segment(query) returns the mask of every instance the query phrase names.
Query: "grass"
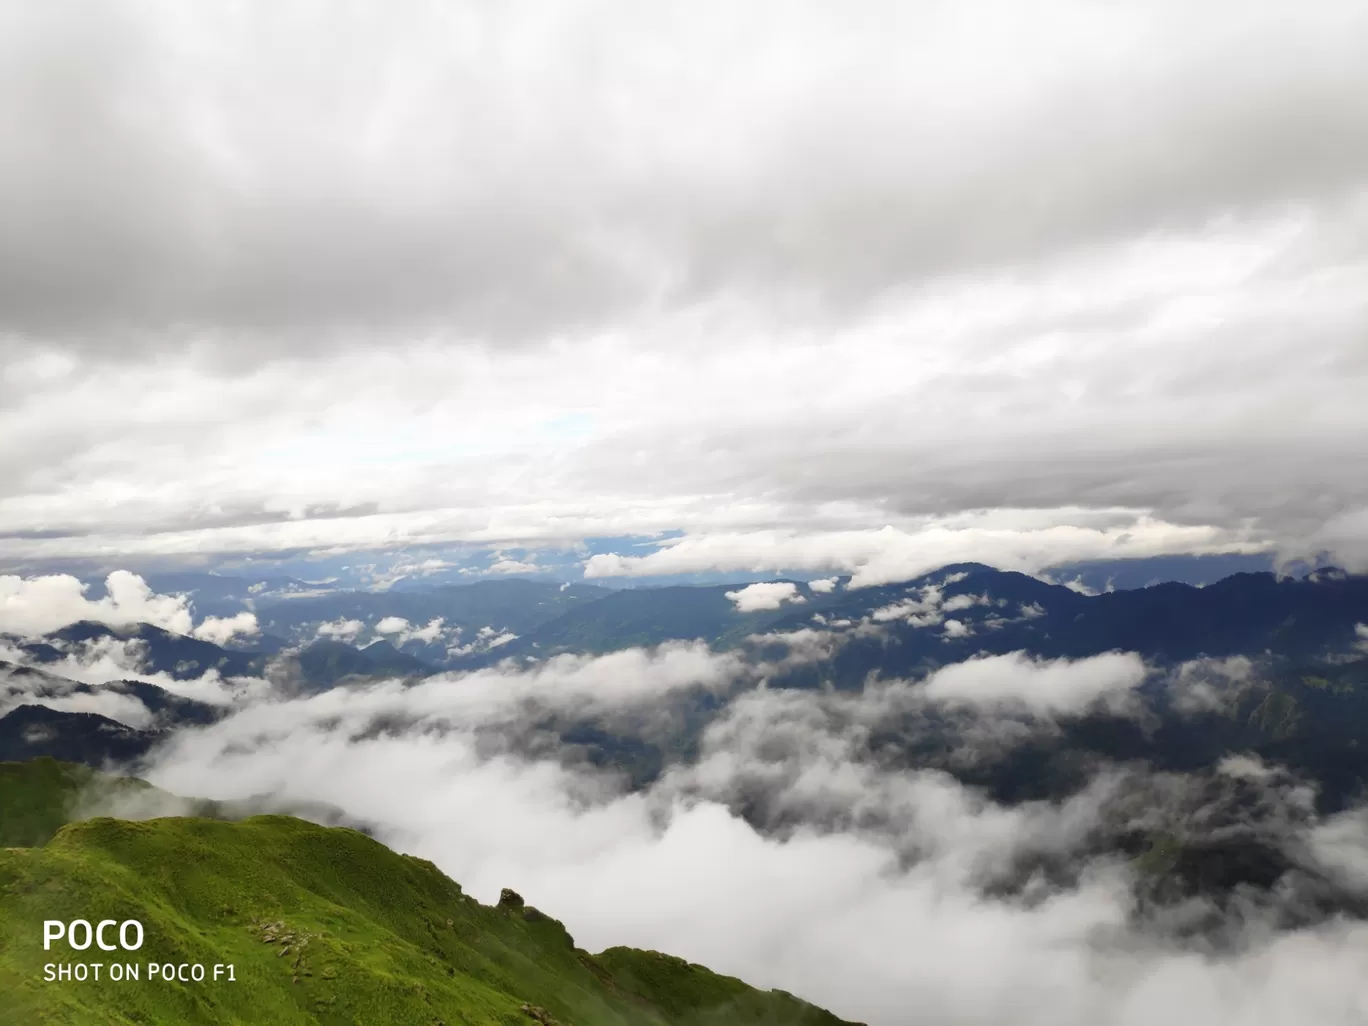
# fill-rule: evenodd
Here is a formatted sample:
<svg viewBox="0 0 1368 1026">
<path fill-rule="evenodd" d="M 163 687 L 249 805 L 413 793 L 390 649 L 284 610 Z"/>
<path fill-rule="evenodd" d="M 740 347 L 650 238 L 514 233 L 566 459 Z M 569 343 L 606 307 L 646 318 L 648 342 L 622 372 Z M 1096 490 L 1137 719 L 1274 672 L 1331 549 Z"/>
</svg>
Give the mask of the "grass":
<svg viewBox="0 0 1368 1026">
<path fill-rule="evenodd" d="M 1149 838 L 1149 849 L 1132 860 L 1132 864 L 1138 871 L 1153 876 L 1161 876 L 1173 870 L 1182 856 L 1183 848 L 1182 842 L 1176 836 L 1159 831 Z"/>
<path fill-rule="evenodd" d="M 482 906 L 429 862 L 393 852 L 361 833 L 281 816 L 258 816 L 235 822 L 198 818 L 164 818 L 135 822 L 101 817 L 60 826 L 39 846 L 14 844 L 16 838 L 41 835 L 90 787 L 137 787 L 47 760 L 0 765 L 0 807 L 8 840 L 0 855 L 0 1021 L 15 1026 L 307 1023 L 353 1026 L 487 1026 L 537 1023 L 571 1026 L 840 1026 L 840 1020 L 783 992 L 763 992 L 668 956 L 614 947 L 597 958 L 576 947 L 562 923 L 514 899 Z M 44 920 L 140 920 L 147 940 L 138 952 L 70 951 L 62 941 L 43 951 Z M 143 973 L 138 981 L 44 981 L 45 963 L 137 962 Z M 236 981 L 168 982 L 147 979 L 148 962 L 233 965 Z"/>
<path fill-rule="evenodd" d="M 719 1026 L 741 1022 L 764 1026 L 842 1026 L 842 1019 L 782 991 L 760 992 L 737 979 L 717 974 L 706 968 L 660 952 L 615 947 L 597 955 L 597 961 L 610 972 L 620 988 L 642 998 L 671 1017 L 670 1021 L 691 1026 Z"/>
<path fill-rule="evenodd" d="M 117 800 L 121 797 L 155 792 L 151 785 L 138 779 L 100 774 L 82 765 L 65 763 L 44 757 L 24 762 L 0 762 L 0 847 L 43 845 L 65 824 L 78 816 L 82 807 L 95 807 L 104 802 Z"/>
<path fill-rule="evenodd" d="M 1302 717 L 1300 708 L 1296 698 L 1286 692 L 1274 690 L 1270 692 L 1260 705 L 1251 713 L 1250 724 L 1260 729 L 1272 739 L 1279 740 L 1293 736 L 1300 725 Z"/>
</svg>

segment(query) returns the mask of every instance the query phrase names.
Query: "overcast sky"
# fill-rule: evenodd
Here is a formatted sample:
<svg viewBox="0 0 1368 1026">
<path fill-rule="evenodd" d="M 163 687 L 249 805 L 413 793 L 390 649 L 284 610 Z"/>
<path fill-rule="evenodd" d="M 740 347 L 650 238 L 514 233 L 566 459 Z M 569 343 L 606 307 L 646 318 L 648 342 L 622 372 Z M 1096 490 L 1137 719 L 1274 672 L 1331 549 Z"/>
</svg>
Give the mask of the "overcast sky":
<svg viewBox="0 0 1368 1026">
<path fill-rule="evenodd" d="M 800 567 L 889 579 L 964 557 L 1022 568 L 1103 556 L 1273 549 L 1292 556 L 1328 548 L 1339 563 L 1368 568 L 1368 10 L 1360 0 L 1301 2 L 750 2 L 112 4 L 0 3 L 0 567 L 47 557 L 216 553 L 467 540 L 498 546 L 682 530 L 684 539 L 654 555 L 597 556 L 590 576 Z"/>
</svg>

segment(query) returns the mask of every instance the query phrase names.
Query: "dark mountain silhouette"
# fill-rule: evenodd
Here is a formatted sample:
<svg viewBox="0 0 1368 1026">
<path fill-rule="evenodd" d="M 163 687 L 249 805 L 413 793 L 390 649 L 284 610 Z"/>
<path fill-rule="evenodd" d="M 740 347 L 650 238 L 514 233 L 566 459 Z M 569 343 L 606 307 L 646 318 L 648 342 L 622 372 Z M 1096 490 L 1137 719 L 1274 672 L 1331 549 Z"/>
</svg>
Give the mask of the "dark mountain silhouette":
<svg viewBox="0 0 1368 1026">
<path fill-rule="evenodd" d="M 164 734 L 160 731 L 137 730 L 117 721 L 93 713 L 60 711 L 40 705 L 21 705 L 0 718 L 0 761 L 21 761 L 43 756 L 84 764 L 97 768 L 112 764 L 131 762 L 144 755 Z"/>
<path fill-rule="evenodd" d="M 781 632 L 816 626 L 814 612 L 831 621 L 859 622 L 901 601 L 912 601 L 929 585 L 938 585 L 943 600 L 979 598 L 980 603 L 941 614 L 966 626 L 963 636 L 948 636 L 941 621 L 920 627 L 896 617 L 885 620 L 878 635 L 849 639 L 825 677 L 837 686 L 858 687 L 871 672 L 890 677 L 915 674 L 976 655 L 1026 651 L 1036 656 L 1080 658 L 1115 650 L 1136 652 L 1151 661 L 1167 664 L 1200 657 L 1257 656 L 1271 653 L 1290 660 L 1313 661 L 1353 649 L 1356 624 L 1368 622 L 1368 577 L 1324 572 L 1298 580 L 1277 578 L 1271 573 L 1239 574 L 1203 588 L 1169 582 L 1148 588 L 1088 596 L 1020 574 L 971 565 L 940 571 L 900 585 L 848 591 L 830 600 L 787 608 L 766 627 Z M 959 574 L 966 576 L 947 584 L 940 583 Z"/>
<path fill-rule="evenodd" d="M 716 585 L 629 589 L 611 592 L 593 602 L 584 604 L 530 631 L 494 655 L 493 659 L 521 653 L 552 654 L 562 651 L 601 653 L 627 647 L 659 644 L 664 641 L 703 639 L 715 644 L 737 641 L 753 631 L 766 629 L 771 622 L 783 615 L 780 611 L 739 612 L 736 603 L 725 596 L 745 585 Z M 806 598 L 812 594 L 806 586 L 792 582 Z"/>
<path fill-rule="evenodd" d="M 212 669 L 224 676 L 244 676 L 260 674 L 265 658 L 260 652 L 228 649 L 211 642 L 174 633 L 146 623 L 123 626 L 114 626 L 92 621 L 79 621 L 47 634 L 40 642 L 19 642 L 17 647 L 36 662 L 45 664 L 59 661 L 67 653 L 104 642 L 138 642 L 143 654 L 143 673 L 165 673 L 178 680 L 196 679 Z"/>
<path fill-rule="evenodd" d="M 399 651 L 390 642 L 380 641 L 363 649 L 359 649 L 341 642 L 324 640 L 313 643 L 294 655 L 304 682 L 315 688 L 330 687 L 347 678 L 402 677 L 427 675 L 435 671 L 431 665 Z"/>
</svg>

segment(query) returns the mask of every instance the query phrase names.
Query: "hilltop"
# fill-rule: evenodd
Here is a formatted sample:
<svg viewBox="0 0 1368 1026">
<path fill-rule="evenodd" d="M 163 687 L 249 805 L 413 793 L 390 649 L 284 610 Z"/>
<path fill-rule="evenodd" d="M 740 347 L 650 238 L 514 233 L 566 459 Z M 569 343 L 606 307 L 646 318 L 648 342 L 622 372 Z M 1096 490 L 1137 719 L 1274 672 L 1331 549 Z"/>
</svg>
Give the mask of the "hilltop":
<svg viewBox="0 0 1368 1026">
<path fill-rule="evenodd" d="M 162 818 L 136 822 L 103 817 L 65 824 L 42 845 L 0 849 L 0 1003 L 7 1023 L 115 1024 L 342 1023 L 606 1026 L 839 1026 L 843 1020 L 783 992 L 766 992 L 664 954 L 616 947 L 596 957 L 577 947 L 564 926 L 506 889 L 497 907 L 479 904 L 429 862 L 396 853 L 357 830 L 319 826 L 287 816 L 258 816 L 235 822 L 198 818 Z M 38 760 L 0 767 L 0 807 L 7 825 L 26 822 L 28 835 L 41 838 L 87 788 L 142 789 L 141 783 L 113 781 L 87 770 Z M 147 939 L 136 955 L 42 947 L 42 922 L 77 918 L 141 921 Z M 44 981 L 45 962 L 137 961 L 145 972 L 140 982 Z M 235 981 L 165 982 L 146 979 L 146 963 L 233 964 Z M 22 840 L 10 829 L 6 844 Z"/>
</svg>

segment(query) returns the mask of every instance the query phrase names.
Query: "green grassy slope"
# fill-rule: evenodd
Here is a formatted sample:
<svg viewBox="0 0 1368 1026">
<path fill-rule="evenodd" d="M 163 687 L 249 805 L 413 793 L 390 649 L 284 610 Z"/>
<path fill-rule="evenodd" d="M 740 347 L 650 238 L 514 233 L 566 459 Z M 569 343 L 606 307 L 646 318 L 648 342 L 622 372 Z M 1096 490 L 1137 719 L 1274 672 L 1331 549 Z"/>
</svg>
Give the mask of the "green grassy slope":
<svg viewBox="0 0 1368 1026">
<path fill-rule="evenodd" d="M 575 947 L 564 926 L 508 893 L 497 908 L 477 903 L 427 861 L 397 854 L 355 830 L 321 827 L 290 817 L 260 816 L 237 822 L 170 817 L 139 822 L 100 818 L 65 825 L 43 846 L 0 849 L 0 1020 L 8 1024 L 340 1024 L 355 1026 L 560 1023 L 566 1026 L 723 1026 L 840 1026 L 840 1020 L 780 992 L 766 992 L 656 954 L 615 948 L 596 958 Z M 43 920 L 140 920 L 147 940 L 137 952 L 71 951 L 63 941 L 43 951 Z M 26 777 L 34 778 L 30 796 L 63 794 L 49 766 L 0 772 L 0 811 L 24 808 L 28 822 L 46 824 L 54 813 L 34 814 L 41 798 L 15 799 Z M 139 964 L 140 981 L 86 981 L 44 980 L 45 963 L 114 962 Z M 208 974 L 202 983 L 148 979 L 148 962 L 203 964 Z M 214 964 L 233 965 L 234 982 L 211 980 Z"/>
<path fill-rule="evenodd" d="M 767 1026 L 842 1026 L 842 1019 L 782 991 L 760 992 L 737 979 L 720 975 L 679 958 L 657 952 L 618 947 L 609 949 L 597 956 L 598 963 L 609 971 L 621 990 L 640 996 L 666 1014 L 671 1022 L 699 1026 L 721 1026 L 741 1022 Z"/>
<path fill-rule="evenodd" d="M 80 816 L 83 808 L 93 808 L 104 802 L 155 790 L 147 783 L 137 779 L 100 774 L 83 765 L 59 762 L 45 757 L 23 762 L 0 762 L 0 847 L 43 845 L 65 824 Z"/>
</svg>

